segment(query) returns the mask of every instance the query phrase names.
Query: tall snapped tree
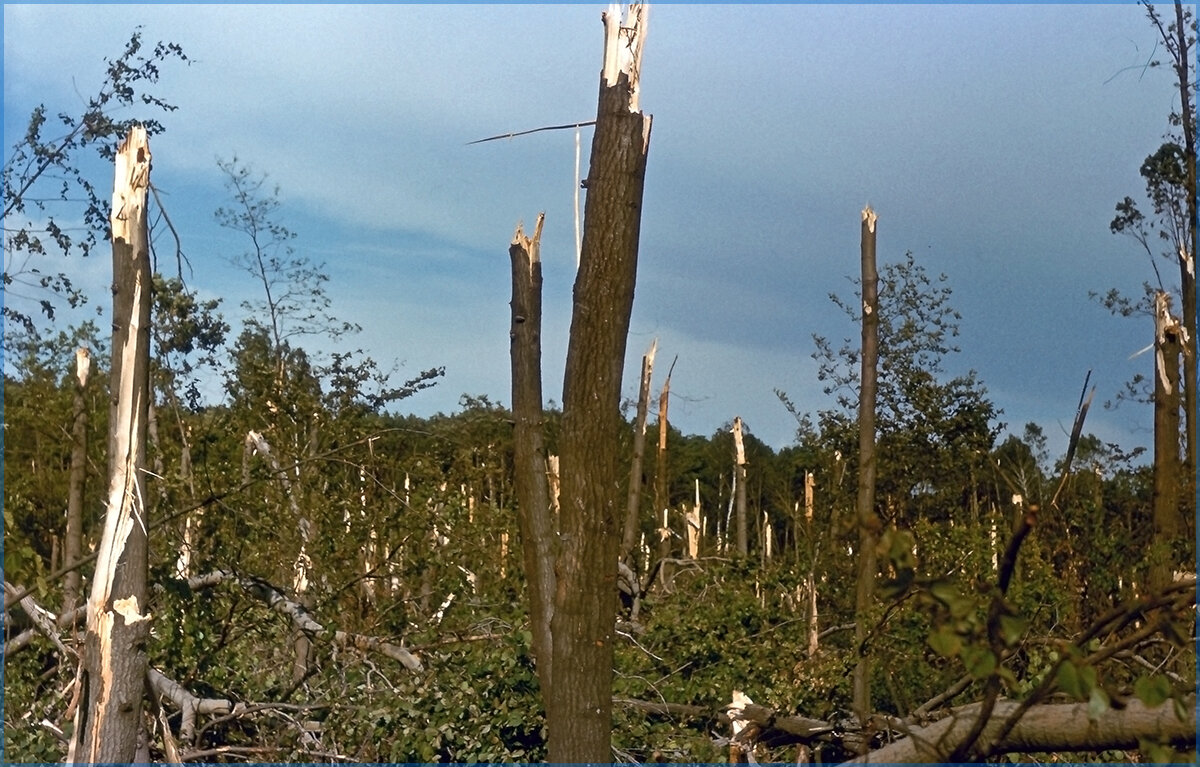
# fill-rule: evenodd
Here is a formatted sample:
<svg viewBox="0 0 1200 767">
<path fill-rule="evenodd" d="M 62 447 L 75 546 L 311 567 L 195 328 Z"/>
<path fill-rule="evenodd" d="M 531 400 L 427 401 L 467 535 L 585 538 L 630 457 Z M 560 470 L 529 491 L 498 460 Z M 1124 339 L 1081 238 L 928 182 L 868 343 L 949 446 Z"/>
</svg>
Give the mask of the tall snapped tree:
<svg viewBox="0 0 1200 767">
<path fill-rule="evenodd" d="M 613 648 L 617 595 L 618 557 L 624 518 L 619 443 L 625 425 L 620 413 L 620 395 L 636 275 L 645 172 L 652 120 L 638 109 L 642 45 L 646 34 L 647 6 L 631 3 L 624 24 L 616 7 L 604 14 L 605 51 L 586 189 L 585 222 L 580 263 L 575 283 L 573 309 L 564 379 L 561 454 L 560 532 L 553 620 L 553 684 L 545 694 L 550 762 L 610 762 Z"/>
<path fill-rule="evenodd" d="M 867 649 L 868 633 L 868 612 L 873 595 L 876 570 L 875 550 L 881 525 L 874 510 L 876 470 L 875 445 L 875 410 L 876 404 L 879 320 L 878 276 L 876 262 L 876 213 L 868 206 L 862 212 L 861 247 L 862 343 L 858 426 L 859 440 L 859 470 L 856 508 L 859 533 L 859 550 L 855 608 L 855 642 L 858 654 L 853 674 L 853 706 L 860 723 L 864 728 L 871 713 L 870 688 L 870 663 Z"/>
<path fill-rule="evenodd" d="M 111 224 L 113 259 L 113 325 L 107 509 L 87 611 L 87 630 L 79 684 L 80 700 L 68 760 L 72 763 L 128 763 L 135 760 L 147 666 L 145 646 L 150 629 L 146 605 L 147 560 L 146 447 L 149 394 L 151 275 L 146 208 L 151 160 L 146 129 L 135 126 L 117 150 Z"/>
<path fill-rule="evenodd" d="M 1170 130 L 1159 148 L 1145 158 L 1140 168 L 1153 215 L 1143 213 L 1136 201 L 1128 196 L 1116 205 L 1116 215 L 1110 225 L 1111 232 L 1130 236 L 1138 242 L 1149 257 L 1161 291 L 1166 289 L 1155 260 L 1157 255 L 1150 244 L 1157 239 L 1164 243 L 1161 255 L 1176 263 L 1179 273 L 1178 289 L 1180 298 L 1183 359 L 1182 404 L 1184 415 L 1182 423 L 1185 463 L 1195 467 L 1197 356 L 1197 317 L 1195 263 L 1197 244 L 1197 188 L 1196 165 L 1195 65 L 1196 21 L 1192 11 L 1176 1 L 1173 21 L 1164 18 L 1151 3 L 1145 3 L 1147 14 L 1170 61 L 1151 61 L 1152 66 L 1167 66 L 1176 79 L 1179 98 L 1178 110 L 1169 115 Z M 1139 305 L 1111 290 L 1101 302 L 1115 313 L 1128 316 L 1144 311 L 1148 315 L 1158 316 L 1154 297 L 1147 288 L 1146 303 Z M 1189 490 L 1194 493 L 1194 472 L 1189 479 Z"/>
<path fill-rule="evenodd" d="M 532 643 L 540 687 L 544 691 L 552 688 L 553 648 L 550 627 L 555 589 L 554 567 L 556 527 L 551 510 L 547 477 L 548 465 L 543 428 L 544 417 L 541 379 L 542 277 L 539 245 L 545 214 L 539 214 L 533 236 L 528 238 L 519 224 L 510 246 L 513 287 L 511 310 L 510 353 L 511 357 L 514 467 L 514 485 L 518 506 L 518 517 L 529 596 Z"/>
</svg>

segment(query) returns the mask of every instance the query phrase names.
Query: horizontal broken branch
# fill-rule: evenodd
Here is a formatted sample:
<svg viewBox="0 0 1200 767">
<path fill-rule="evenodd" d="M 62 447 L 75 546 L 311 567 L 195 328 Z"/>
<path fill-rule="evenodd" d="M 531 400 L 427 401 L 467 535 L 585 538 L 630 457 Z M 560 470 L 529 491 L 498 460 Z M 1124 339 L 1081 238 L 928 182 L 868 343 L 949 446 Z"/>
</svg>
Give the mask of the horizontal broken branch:
<svg viewBox="0 0 1200 767">
<path fill-rule="evenodd" d="M 188 587 L 194 590 L 213 587 L 223 582 L 237 583 L 248 593 L 263 602 L 271 609 L 288 617 L 296 629 L 312 637 L 325 637 L 337 644 L 384 655 L 398 662 L 411 671 L 418 672 L 424 669 L 418 657 L 405 648 L 377 638 L 338 630 L 330 630 L 315 620 L 303 605 L 286 597 L 282 591 L 260 578 L 238 575 L 229 571 L 219 570 L 187 579 Z"/>
</svg>

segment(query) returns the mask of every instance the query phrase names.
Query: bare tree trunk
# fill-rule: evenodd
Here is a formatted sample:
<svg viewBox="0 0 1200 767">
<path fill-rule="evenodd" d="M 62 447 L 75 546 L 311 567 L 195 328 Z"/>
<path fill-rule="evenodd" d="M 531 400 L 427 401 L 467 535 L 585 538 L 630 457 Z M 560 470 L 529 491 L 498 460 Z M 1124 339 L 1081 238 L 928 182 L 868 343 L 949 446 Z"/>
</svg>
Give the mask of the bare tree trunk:
<svg viewBox="0 0 1200 767">
<path fill-rule="evenodd" d="M 512 369 L 512 404 L 514 420 L 514 480 L 527 583 L 529 589 L 533 650 L 543 697 L 552 688 L 553 648 L 551 632 L 555 579 L 556 531 L 549 498 L 547 455 L 544 443 L 540 337 L 541 329 L 542 277 L 540 258 L 540 238 L 545 214 L 539 214 L 532 239 L 527 237 L 519 224 L 509 249 L 512 268 L 513 294 L 510 352 Z"/>
<path fill-rule="evenodd" d="M 865 726 L 872 711 L 870 696 L 870 663 L 866 642 L 868 634 L 868 613 L 872 600 L 876 570 L 875 549 L 881 525 L 874 510 L 876 468 L 875 445 L 875 421 L 878 345 L 878 277 L 876 265 L 876 213 L 868 206 L 862 211 L 861 251 L 862 329 L 861 385 L 859 407 L 859 473 L 857 499 L 857 513 L 860 536 L 855 615 L 855 638 L 858 656 L 852 679 L 853 708 L 861 726 Z"/>
<path fill-rule="evenodd" d="M 701 537 L 703 531 L 701 520 L 701 507 L 698 477 L 694 482 L 694 500 L 692 508 L 687 514 L 686 525 L 687 556 L 691 559 L 695 559 L 699 557 Z"/>
<path fill-rule="evenodd" d="M 1170 314 L 1170 299 L 1168 294 L 1160 291 L 1155 294 L 1154 457 L 1153 470 L 1153 522 L 1154 534 L 1150 557 L 1149 587 L 1152 592 L 1162 589 L 1171 582 L 1173 559 L 1170 552 L 1179 529 L 1180 503 L 1179 404 L 1179 358 L 1181 354 L 1181 326 Z"/>
<path fill-rule="evenodd" d="M 807 651 L 809 656 L 815 655 L 819 646 L 819 630 L 815 573 L 818 549 L 813 530 L 815 475 L 811 472 L 805 471 L 805 524 L 809 547 L 808 553 L 809 557 L 807 578 L 808 594 L 808 606 Z"/>
<path fill-rule="evenodd" d="M 643 358 L 636 419 L 634 432 L 632 457 L 630 471 L 625 524 L 620 554 L 621 560 L 629 564 L 630 555 L 637 543 L 640 511 L 646 429 L 653 364 L 657 346 L 656 338 Z"/>
<path fill-rule="evenodd" d="M 739 417 L 735 417 L 732 428 L 735 452 L 734 471 L 736 535 L 736 555 L 743 558 L 748 557 L 748 541 L 746 500 L 746 463 L 742 430 L 742 421 Z"/>
<path fill-rule="evenodd" d="M 662 525 L 659 538 L 658 555 L 660 560 L 669 559 L 671 552 L 671 533 L 669 513 L 670 498 L 668 479 L 668 458 L 667 443 L 669 432 L 669 422 L 668 418 L 670 383 L 676 357 L 673 361 L 665 380 L 659 398 L 658 428 L 659 435 L 656 465 L 655 490 L 655 506 L 656 514 L 662 514 Z M 660 573 L 660 580 L 665 585 L 670 583 L 669 563 L 664 561 Z"/>
<path fill-rule="evenodd" d="M 642 44 L 645 33 L 645 6 L 632 4 L 624 27 L 615 9 L 604 14 L 605 55 L 589 169 L 581 261 L 574 288 L 574 303 L 564 382 L 561 446 L 561 478 L 560 546 L 552 630 L 554 650 L 554 677 L 547 699 L 548 759 L 553 762 L 611 762 L 611 694 L 618 555 L 623 525 L 619 461 L 620 393 L 636 273 L 643 189 L 651 121 L 637 109 Z"/>
<path fill-rule="evenodd" d="M 151 160 L 145 128 L 135 127 L 117 150 L 113 208 L 111 216 L 114 280 L 111 404 L 109 435 L 109 483 L 106 519 L 90 594 L 81 686 L 82 704 L 78 707 L 68 760 L 73 763 L 130 763 L 136 756 L 147 665 L 145 649 L 149 626 L 146 604 L 147 557 L 145 464 L 149 394 L 149 363 L 151 284 L 146 208 Z"/>
<path fill-rule="evenodd" d="M 82 519 L 83 499 L 86 481 L 88 422 L 86 404 L 86 389 L 91 365 L 89 349 L 81 347 L 76 352 L 76 383 L 73 402 L 72 452 L 69 477 L 66 527 L 64 539 L 63 565 L 73 564 L 79 560 L 82 548 Z M 64 577 L 62 613 L 68 613 L 78 605 L 81 588 L 81 576 L 78 569 L 73 569 Z"/>
</svg>

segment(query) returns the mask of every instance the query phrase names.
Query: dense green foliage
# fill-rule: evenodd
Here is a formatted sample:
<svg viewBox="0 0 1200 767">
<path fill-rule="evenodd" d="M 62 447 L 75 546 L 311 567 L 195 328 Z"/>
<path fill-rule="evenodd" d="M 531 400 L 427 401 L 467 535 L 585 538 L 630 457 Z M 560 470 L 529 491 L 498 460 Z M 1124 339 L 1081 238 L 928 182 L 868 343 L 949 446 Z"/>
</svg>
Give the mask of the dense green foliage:
<svg viewBox="0 0 1200 767">
<path fill-rule="evenodd" d="M 270 336 L 250 328 L 234 341 L 218 367 L 229 395 L 221 405 L 189 406 L 182 363 L 185 344 L 164 344 L 177 358 L 161 365 L 152 506 L 153 666 L 198 696 L 227 698 L 252 712 L 202 721 L 190 753 L 215 758 L 314 760 L 333 754 L 364 761 L 533 760 L 545 755 L 540 705 L 526 622 L 519 544 L 511 488 L 511 423 L 506 409 L 484 397 L 464 397 L 456 413 L 426 418 L 388 414 L 355 397 L 299 347 L 285 349 L 286 382 L 276 377 Z M 727 730 L 714 719 L 735 688 L 778 710 L 841 722 L 847 717 L 853 632 L 836 630 L 853 619 L 852 455 L 845 445 L 845 423 L 824 415 L 819 429 L 804 418 L 795 446 L 776 451 L 749 436 L 748 503 L 755 526 L 750 560 L 733 560 L 726 545 L 733 445 L 727 429 L 706 437 L 668 434 L 674 561 L 665 565 L 642 603 L 637 627 L 624 624 L 617 659 L 616 698 L 705 706 L 708 717 L 665 715 L 617 705 L 615 741 L 619 757 L 641 760 L 721 759 Z M 878 624 L 869 649 L 890 672 L 875 677 L 876 709 L 902 717 L 968 672 L 979 678 L 958 699 L 972 700 L 996 665 L 984 629 L 987 594 L 1014 515 L 1013 493 L 1044 504 L 1058 484 L 1036 425 L 972 459 L 972 493 L 964 493 L 952 450 L 918 496 L 937 498 L 937 514 L 912 509 L 889 516 Z M 1136 594 L 1144 562 L 1134 543 L 1145 536 L 1149 489 L 1147 469 L 1087 436 L 1057 513 L 1048 513 L 1023 548 L 1010 603 L 1012 649 L 1005 674 L 1010 696 L 1031 692 L 1069 640 L 1121 600 Z M 62 533 L 65 425 L 70 420 L 69 349 L 89 328 L 44 342 L 12 335 L 25 360 L 6 381 L 6 575 L 51 609 L 57 602 L 53 537 Z M 17 760 L 61 759 L 61 749 L 49 732 L 31 725 L 43 717 L 62 726 L 73 663 L 39 641 L 6 660 L 6 747 Z M 223 569 L 264 580 L 293 597 L 297 558 L 309 562 L 305 605 L 325 627 L 402 643 L 420 656 L 425 669 L 413 674 L 389 658 L 315 637 L 315 660 L 303 678 L 294 677 L 291 621 L 234 582 L 190 590 L 176 567 L 187 534 L 190 576 Z M 685 559 L 682 520 L 699 481 L 705 532 L 699 559 Z M 219 328 L 214 306 L 190 304 L 164 287 L 159 312 L 191 306 L 175 327 Z M 1148 690 L 1160 680 L 1117 668 L 1074 692 Z M 808 574 L 818 590 L 819 629 L 834 629 L 808 654 Z M 95 511 L 103 472 L 102 438 L 96 435 L 89 493 Z M 103 364 L 94 374 L 94 435 L 104 433 Z M 283 473 L 244 441 L 250 430 L 263 434 Z M 1193 659 L 1167 648 L 1162 659 L 1188 679 Z M 811 523 L 802 509 L 807 471 L 818 487 Z M 641 515 L 647 542 L 657 540 L 649 496 Z M 549 450 L 554 451 L 556 414 L 550 413 Z M 657 456 L 650 450 L 645 474 L 653 477 Z M 993 434 L 990 409 L 977 416 Z M 25 625 L 9 621 L 9 639 Z"/>
</svg>

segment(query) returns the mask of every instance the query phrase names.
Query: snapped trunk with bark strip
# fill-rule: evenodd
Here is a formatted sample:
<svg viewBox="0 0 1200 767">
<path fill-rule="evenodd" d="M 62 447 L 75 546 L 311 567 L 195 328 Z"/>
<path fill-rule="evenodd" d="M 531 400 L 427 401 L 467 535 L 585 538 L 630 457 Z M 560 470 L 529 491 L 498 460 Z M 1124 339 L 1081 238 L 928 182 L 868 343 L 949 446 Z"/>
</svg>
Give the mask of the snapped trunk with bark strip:
<svg viewBox="0 0 1200 767">
<path fill-rule="evenodd" d="M 145 128 L 134 127 L 117 151 L 111 227 L 113 248 L 113 325 L 107 509 L 88 608 L 87 631 L 80 678 L 82 695 L 68 757 L 69 763 L 128 763 L 135 760 L 147 664 L 145 650 L 150 618 L 146 613 L 147 537 L 145 460 L 149 395 L 149 366 L 151 279 L 146 209 L 151 159 Z"/>
</svg>

